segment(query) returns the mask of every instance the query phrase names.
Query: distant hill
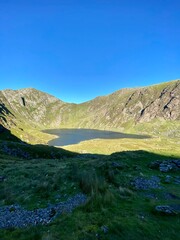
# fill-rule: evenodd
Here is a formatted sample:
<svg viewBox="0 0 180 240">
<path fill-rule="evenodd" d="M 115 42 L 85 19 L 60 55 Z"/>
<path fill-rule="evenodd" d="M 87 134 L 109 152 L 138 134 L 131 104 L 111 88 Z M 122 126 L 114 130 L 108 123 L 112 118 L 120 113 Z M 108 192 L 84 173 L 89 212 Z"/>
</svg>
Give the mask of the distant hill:
<svg viewBox="0 0 180 240">
<path fill-rule="evenodd" d="M 13 130 L 15 134 L 26 140 L 31 136 L 35 136 L 28 140 L 33 142 L 38 135 L 35 130 L 50 128 L 85 128 L 110 129 L 122 131 L 141 132 L 152 132 L 152 134 L 164 133 L 170 136 L 176 136 L 179 134 L 180 106 L 180 80 L 177 80 L 147 87 L 127 89 L 123 89 L 106 96 L 98 97 L 90 101 L 80 104 L 74 104 L 66 103 L 46 93 L 31 88 L 16 90 L 6 90 L 0 91 L 0 124 L 5 127 Z"/>
</svg>

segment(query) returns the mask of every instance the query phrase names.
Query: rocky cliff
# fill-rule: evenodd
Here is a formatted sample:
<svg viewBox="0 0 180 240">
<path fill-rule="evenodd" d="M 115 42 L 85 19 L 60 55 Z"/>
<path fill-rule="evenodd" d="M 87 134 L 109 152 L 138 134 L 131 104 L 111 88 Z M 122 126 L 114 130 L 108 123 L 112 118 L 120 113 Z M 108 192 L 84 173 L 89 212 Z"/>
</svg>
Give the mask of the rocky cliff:
<svg viewBox="0 0 180 240">
<path fill-rule="evenodd" d="M 127 126 L 129 122 L 129 124 L 135 124 L 149 122 L 153 121 L 158 119 L 162 121 L 171 121 L 180 120 L 180 82 L 179 80 L 148 87 L 132 89 L 123 89 L 116 92 L 107 96 L 102 97 L 98 97 L 91 101 L 81 104 L 74 106 L 69 106 L 69 112 L 65 112 L 62 118 L 62 124 L 67 125 L 68 123 L 72 126 L 81 127 L 94 127 L 98 128 L 101 127 L 118 128 L 122 126 Z"/>
</svg>

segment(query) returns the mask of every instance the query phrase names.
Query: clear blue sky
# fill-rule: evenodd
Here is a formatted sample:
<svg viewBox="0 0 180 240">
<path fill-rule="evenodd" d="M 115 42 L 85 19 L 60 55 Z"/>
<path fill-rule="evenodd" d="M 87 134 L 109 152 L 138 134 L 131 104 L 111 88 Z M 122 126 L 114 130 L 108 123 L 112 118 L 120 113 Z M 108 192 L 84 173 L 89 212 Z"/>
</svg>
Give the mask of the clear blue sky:
<svg viewBox="0 0 180 240">
<path fill-rule="evenodd" d="M 15 89 L 31 87 L 50 93 L 67 102 L 82 102 L 93 98 L 99 95 L 105 95 L 121 88 L 148 85 L 180 78 L 180 0 L 174 0 L 74 0 L 70 1 L 66 0 L 0 0 L 0 90 L 10 88 Z"/>
</svg>

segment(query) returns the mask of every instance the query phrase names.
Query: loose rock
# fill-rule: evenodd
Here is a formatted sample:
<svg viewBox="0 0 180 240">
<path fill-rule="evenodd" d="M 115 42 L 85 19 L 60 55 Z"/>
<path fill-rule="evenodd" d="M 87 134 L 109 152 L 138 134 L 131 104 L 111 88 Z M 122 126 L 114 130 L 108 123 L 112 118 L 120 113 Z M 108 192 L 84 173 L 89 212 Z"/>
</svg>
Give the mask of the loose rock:
<svg viewBox="0 0 180 240">
<path fill-rule="evenodd" d="M 180 176 L 176 176 L 178 177 L 175 177 L 174 183 L 176 184 L 180 184 Z"/>
<path fill-rule="evenodd" d="M 154 169 L 158 169 L 162 172 L 164 172 L 175 171 L 180 170 L 180 160 L 178 159 L 174 159 L 176 160 L 161 161 L 157 160 L 152 162 L 149 164 L 149 168 Z"/>
<path fill-rule="evenodd" d="M 107 226 L 102 226 L 101 229 L 104 233 L 108 233 L 109 230 Z"/>
<path fill-rule="evenodd" d="M 42 209 L 37 209 L 30 211 L 25 209 L 18 205 L 5 206 L 0 208 L 0 229 L 5 228 L 12 228 L 10 227 L 18 228 L 22 228 L 26 227 L 30 225 L 36 225 L 41 224 L 45 225 L 49 223 L 54 220 L 55 217 L 64 212 L 70 213 L 75 208 L 80 205 L 85 203 L 87 199 L 87 197 L 83 194 L 78 194 L 73 197 L 69 198 L 66 202 L 61 202 L 57 204 L 51 205 L 46 208 Z"/>
<path fill-rule="evenodd" d="M 168 174 L 165 178 L 164 182 L 167 183 L 171 183 L 173 178 L 169 175 Z"/>
<path fill-rule="evenodd" d="M 159 177 L 155 176 L 153 176 L 149 179 L 147 179 L 142 177 L 138 177 L 134 179 L 131 183 L 131 184 L 135 189 L 140 190 L 156 189 L 157 189 L 161 188 L 160 184 L 160 180 Z"/>
<path fill-rule="evenodd" d="M 175 168 L 175 164 L 174 163 L 170 163 L 164 162 L 165 163 L 161 163 L 159 167 L 159 170 L 162 172 L 168 172 L 173 169 Z"/>
</svg>

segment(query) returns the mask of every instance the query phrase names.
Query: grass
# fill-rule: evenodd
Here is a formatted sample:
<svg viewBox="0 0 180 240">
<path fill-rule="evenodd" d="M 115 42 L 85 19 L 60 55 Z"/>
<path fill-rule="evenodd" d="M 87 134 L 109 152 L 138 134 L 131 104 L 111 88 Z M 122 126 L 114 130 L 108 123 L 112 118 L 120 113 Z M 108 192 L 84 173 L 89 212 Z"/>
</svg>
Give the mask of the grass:
<svg viewBox="0 0 180 240">
<path fill-rule="evenodd" d="M 129 139 L 123 140 L 97 140 L 84 142 L 77 145 L 64 148 L 64 150 L 41 145 L 26 145 L 19 143 L 13 143 L 9 141 L 0 141 L 0 175 L 6 176 L 6 180 L 0 183 L 0 206 L 18 203 L 28 209 L 33 209 L 43 207 L 47 207 L 48 203 L 55 203 L 65 200 L 69 197 L 79 192 L 85 192 L 88 196 L 88 201 L 86 205 L 79 207 L 71 214 L 64 214 L 55 219 L 52 223 L 46 226 L 31 227 L 24 229 L 18 229 L 0 230 L 0 239 L 5 240 L 17 239 L 21 240 L 64 239 L 105 239 L 103 240 L 116 239 L 132 240 L 139 239 L 164 239 L 168 240 L 177 239 L 177 233 L 179 229 L 179 218 L 156 215 L 153 212 L 154 207 L 159 204 L 177 203 L 177 199 L 167 200 L 162 197 L 161 190 L 154 190 L 150 193 L 155 193 L 160 197 L 157 199 L 150 199 L 143 195 L 143 192 L 138 192 L 131 188 L 130 181 L 135 177 L 140 176 L 149 177 L 153 175 L 159 176 L 163 180 L 166 174 L 148 168 L 148 164 L 154 160 L 164 160 L 180 156 L 177 144 L 177 140 L 154 138 L 146 140 L 133 140 Z M 30 159 L 24 159 L 19 156 L 14 157 L 3 152 L 2 147 L 6 143 L 12 150 L 14 146 L 30 154 Z M 165 192 L 170 192 L 179 196 L 178 185 L 162 183 Z M 80 155 L 66 151 L 66 149 L 75 151 L 75 147 L 80 152 L 84 150 L 94 154 L 82 154 Z M 177 176 L 176 172 L 169 174 L 172 176 Z M 102 229 L 108 229 L 107 232 Z"/>
<path fill-rule="evenodd" d="M 175 156 L 173 157 L 179 156 L 180 151 L 179 150 L 179 146 L 180 142 L 178 138 L 156 137 L 151 137 L 153 138 L 143 139 L 115 139 L 111 140 L 97 139 L 86 141 L 84 141 L 80 143 L 75 145 L 71 145 L 63 147 L 65 149 L 71 151 L 75 151 L 81 153 L 88 153 L 103 154 L 101 153 L 108 155 L 116 152 L 127 151 L 142 150 L 156 153 L 164 155 L 169 155 Z"/>
<path fill-rule="evenodd" d="M 135 124 L 134 117 L 128 114 L 123 114 L 125 105 L 128 111 L 133 109 L 137 102 L 137 106 L 132 112 L 138 116 L 140 110 L 138 94 L 134 95 L 131 101 L 129 100 L 135 89 L 118 91 L 108 96 L 100 97 L 88 102 L 76 105 L 58 102 L 35 90 L 31 89 L 25 96 L 26 108 L 19 101 L 19 96 L 8 95 L 7 100 L 11 99 L 11 105 L 6 101 L 5 97 L 1 94 L 2 101 L 11 112 L 1 112 L 0 117 L 9 124 L 12 132 L 6 132 L 0 135 L 0 176 L 5 176 L 5 180 L 0 182 L 0 206 L 12 204 L 19 204 L 28 209 L 33 209 L 47 207 L 49 203 L 55 203 L 66 200 L 70 196 L 83 191 L 88 197 L 87 204 L 79 207 L 71 214 L 63 214 L 55 219 L 52 223 L 46 226 L 31 227 L 23 229 L 16 229 L 0 230 L 0 240 L 44 240 L 75 239 L 86 240 L 91 239 L 114 240 L 119 239 L 126 240 L 147 239 L 172 240 L 178 238 L 180 221 L 178 216 L 169 217 L 154 214 L 153 210 L 156 205 L 178 203 L 177 199 L 168 200 L 163 197 L 163 193 L 170 193 L 180 197 L 179 186 L 173 183 L 165 184 L 164 179 L 167 174 L 156 170 L 149 169 L 148 164 L 155 160 L 163 160 L 180 157 L 179 138 L 180 125 L 178 121 L 167 121 L 153 120 L 148 123 L 141 123 Z M 56 137 L 40 131 L 46 128 L 59 128 L 59 124 L 63 128 L 82 127 L 121 131 L 145 135 L 150 134 L 153 138 L 143 139 L 127 139 L 107 140 L 100 139 L 85 141 L 78 144 L 64 147 L 60 149 L 41 145 Z M 147 178 L 154 175 L 158 176 L 162 182 L 163 190 L 150 190 L 150 194 L 155 194 L 158 198 L 149 198 L 141 191 L 135 191 L 130 184 L 131 180 L 139 176 Z M 145 106 L 152 100 L 158 98 L 162 90 L 167 86 L 170 91 L 177 82 L 163 84 L 141 89 L 148 90 L 149 94 L 145 94 L 141 100 Z M 24 144 L 12 135 L 15 135 L 24 141 L 35 145 Z M 167 173 L 173 177 L 179 176 L 177 172 Z"/>
<path fill-rule="evenodd" d="M 161 204 L 178 204 L 178 199 L 172 199 L 168 200 L 163 197 L 165 193 L 170 193 L 180 197 L 179 186 L 172 183 L 167 184 L 163 182 L 167 174 L 157 170 L 153 170 L 148 167 L 149 163 L 155 160 L 165 160 L 180 157 L 179 143 L 179 139 L 155 134 L 150 138 L 146 139 L 100 139 L 85 141 L 78 144 L 59 148 L 50 147 L 45 145 L 36 145 L 24 144 L 8 132 L 8 134 L 1 134 L 0 147 L 0 176 L 5 176 L 5 181 L 0 182 L 0 206 L 15 204 L 19 204 L 28 209 L 42 208 L 47 207 L 49 203 L 56 203 L 66 200 L 68 197 L 80 192 L 87 194 L 88 198 L 86 205 L 78 207 L 72 214 L 63 214 L 55 219 L 51 224 L 44 226 L 29 227 L 24 229 L 17 229 L 13 228 L 6 230 L 0 230 L 0 239 L 5 240 L 30 240 L 79 239 L 92 239 L 113 240 L 120 239 L 124 240 L 147 239 L 163 239 L 170 240 L 177 239 L 180 221 L 178 216 L 169 217 L 154 214 L 154 206 Z M 141 191 L 135 191 L 132 187 L 130 183 L 134 178 L 139 176 L 148 178 L 154 175 L 158 176 L 162 182 L 163 190 L 151 190 L 150 193 L 155 194 L 157 198 L 150 199 Z M 39 129 L 34 129 L 30 128 L 26 133 L 45 142 L 46 135 L 39 134 Z M 173 177 L 179 176 L 177 172 L 167 173 Z M 53 137 L 48 135 L 46 141 Z M 145 125 L 142 125 L 142 130 L 145 131 Z"/>
</svg>

